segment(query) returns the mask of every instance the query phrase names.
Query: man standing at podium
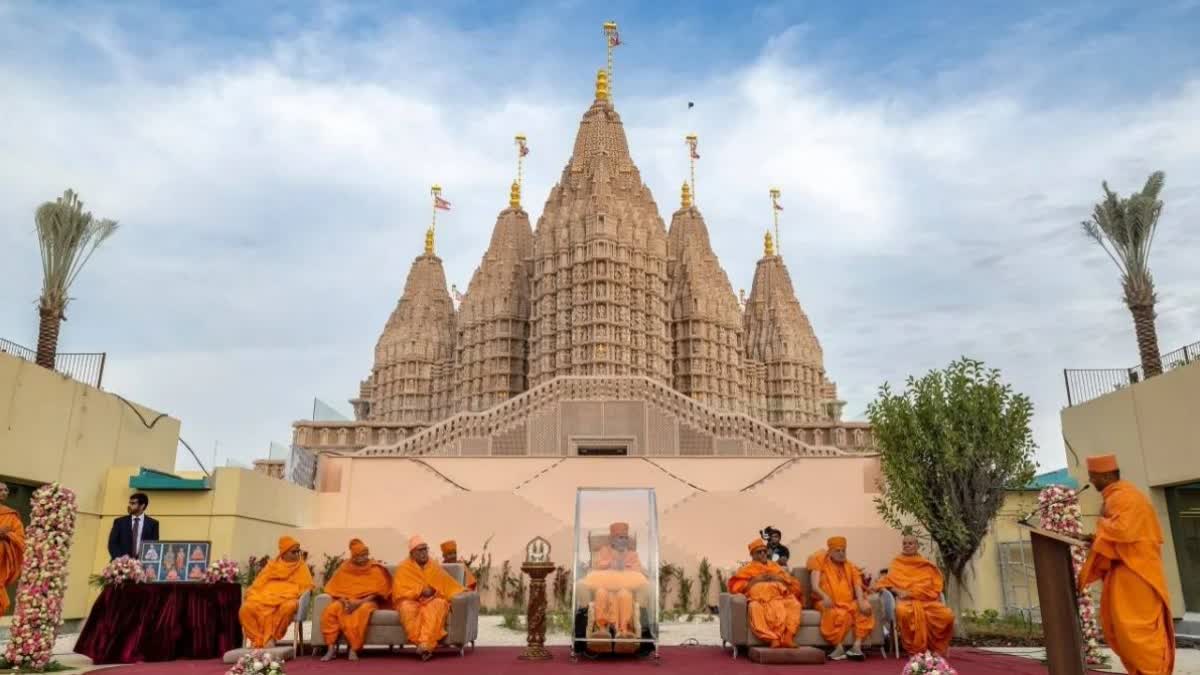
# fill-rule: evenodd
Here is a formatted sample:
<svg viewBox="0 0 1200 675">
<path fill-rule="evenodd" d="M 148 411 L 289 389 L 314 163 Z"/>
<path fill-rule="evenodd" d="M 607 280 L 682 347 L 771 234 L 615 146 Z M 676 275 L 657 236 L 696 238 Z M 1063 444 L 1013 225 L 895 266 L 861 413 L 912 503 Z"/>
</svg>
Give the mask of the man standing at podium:
<svg viewBox="0 0 1200 675">
<path fill-rule="evenodd" d="M 1088 557 L 1080 573 L 1079 584 L 1081 591 L 1096 581 L 1103 581 L 1100 618 L 1106 641 L 1116 653 L 1130 675 L 1167 675 L 1173 671 L 1175 651 L 1174 627 L 1169 607 L 1161 556 L 1162 532 L 1150 501 L 1129 482 L 1121 480 L 1115 455 L 1087 457 L 1089 481 L 1103 495 L 1104 503 Z"/>
</svg>

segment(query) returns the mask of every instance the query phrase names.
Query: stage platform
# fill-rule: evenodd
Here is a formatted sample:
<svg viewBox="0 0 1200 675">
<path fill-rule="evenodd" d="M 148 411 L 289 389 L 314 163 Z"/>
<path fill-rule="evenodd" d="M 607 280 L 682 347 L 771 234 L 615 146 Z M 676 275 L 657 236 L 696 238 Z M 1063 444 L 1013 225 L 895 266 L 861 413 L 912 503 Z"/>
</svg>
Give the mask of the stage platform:
<svg viewBox="0 0 1200 675">
<path fill-rule="evenodd" d="M 827 675 L 898 675 L 904 661 L 881 658 L 876 650 L 865 662 L 831 662 L 816 666 L 774 666 L 751 663 L 743 654 L 735 661 L 730 659 L 729 651 L 712 646 L 678 647 L 662 647 L 659 665 L 652 660 L 593 660 L 582 658 L 575 664 L 569 661 L 567 648 L 557 647 L 551 649 L 555 659 L 545 662 L 528 662 L 517 660 L 521 647 L 481 647 L 463 657 L 450 653 L 440 654 L 431 662 L 421 663 L 411 651 L 401 655 L 367 651 L 359 662 L 351 664 L 343 658 L 324 664 L 309 656 L 286 663 L 288 675 L 327 674 L 352 672 L 356 675 L 377 675 L 396 673 L 437 673 L 441 675 L 523 675 L 529 673 L 556 675 L 580 672 L 625 674 L 696 675 L 718 672 L 722 675 L 752 675 L 771 671 L 804 669 Z M 968 648 L 954 648 L 951 653 L 951 663 L 961 675 L 1042 675 L 1048 671 L 1038 661 Z M 141 664 L 104 669 L 104 673 L 116 675 L 222 675 L 229 667 L 215 660 Z"/>
</svg>

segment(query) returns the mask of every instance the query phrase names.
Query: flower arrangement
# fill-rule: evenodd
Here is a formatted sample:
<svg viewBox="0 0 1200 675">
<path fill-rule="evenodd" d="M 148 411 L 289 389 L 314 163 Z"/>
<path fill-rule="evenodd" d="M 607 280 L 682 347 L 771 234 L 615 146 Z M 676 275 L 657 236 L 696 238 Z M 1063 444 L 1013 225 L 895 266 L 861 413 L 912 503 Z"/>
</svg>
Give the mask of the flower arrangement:
<svg viewBox="0 0 1200 675">
<path fill-rule="evenodd" d="M 205 578 L 205 582 L 210 584 L 221 583 L 237 583 L 240 578 L 240 569 L 237 562 L 223 557 L 219 560 L 211 562 L 206 572 Z"/>
<path fill-rule="evenodd" d="M 49 666 L 58 628 L 62 622 L 63 597 L 65 590 L 70 547 L 76 523 L 77 507 L 75 493 L 53 482 L 40 488 L 32 494 L 30 526 L 27 530 L 26 549 L 16 599 L 16 608 L 10 629 L 10 640 L 4 651 L 4 659 L 10 668 L 43 671 Z"/>
<path fill-rule="evenodd" d="M 902 675 L 957 675 L 957 671 L 953 669 L 946 659 L 930 652 L 926 652 L 912 656 L 903 669 Z"/>
<path fill-rule="evenodd" d="M 227 672 L 226 675 L 285 675 L 284 662 L 269 652 L 256 650 L 243 655 Z"/>
<path fill-rule="evenodd" d="M 1061 485 L 1053 485 L 1045 488 L 1038 494 L 1038 504 L 1041 509 L 1040 524 L 1042 528 L 1077 538 L 1083 537 L 1082 514 L 1076 491 Z M 1107 656 L 1101 651 L 1099 641 L 1101 635 L 1097 620 L 1095 604 L 1090 594 L 1081 592 L 1078 596 L 1078 611 L 1081 620 L 1080 624 L 1086 647 L 1086 661 L 1088 665 L 1102 665 L 1108 662 Z M 1088 553 L 1084 547 L 1073 546 L 1071 550 L 1074 573 L 1078 577 Z"/>
<path fill-rule="evenodd" d="M 97 575 L 92 575 L 88 580 L 93 587 L 119 586 L 126 583 L 144 583 L 146 579 L 145 571 L 137 560 L 126 556 L 122 556 L 113 560 Z"/>
</svg>

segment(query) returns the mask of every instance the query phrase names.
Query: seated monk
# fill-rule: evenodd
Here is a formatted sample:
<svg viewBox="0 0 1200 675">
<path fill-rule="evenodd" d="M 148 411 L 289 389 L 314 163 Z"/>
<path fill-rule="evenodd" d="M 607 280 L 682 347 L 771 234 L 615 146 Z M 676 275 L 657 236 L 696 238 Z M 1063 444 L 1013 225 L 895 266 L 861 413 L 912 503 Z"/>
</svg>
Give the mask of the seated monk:
<svg viewBox="0 0 1200 675">
<path fill-rule="evenodd" d="M 449 540 L 444 542 L 440 545 L 443 563 L 459 563 L 457 552 L 457 545 L 455 540 Z M 463 562 L 465 584 L 466 588 L 473 591 L 477 589 L 477 580 L 465 562 Z"/>
<path fill-rule="evenodd" d="M 10 601 L 5 588 L 16 582 L 20 575 L 23 563 L 25 548 L 25 530 L 18 511 L 2 503 L 8 498 L 9 488 L 5 483 L 0 482 L 0 616 L 4 615 L 10 606 Z"/>
<path fill-rule="evenodd" d="M 947 654 L 953 634 L 954 618 L 952 611 L 940 602 L 939 598 L 944 586 L 943 576 L 937 566 L 919 554 L 917 537 L 911 534 L 905 534 L 902 540 L 902 553 L 891 561 L 887 574 L 876 582 L 875 589 L 890 589 L 896 597 L 897 603 L 895 613 L 901 643 L 908 654 L 914 655 L 929 651 L 943 656 Z"/>
<path fill-rule="evenodd" d="M 245 595 L 238 614 L 244 634 L 254 648 L 270 648 L 284 636 L 298 609 L 300 596 L 312 589 L 314 584 L 310 571 L 301 559 L 299 543 L 291 537 L 283 536 L 278 541 L 279 555 L 265 566 L 258 574 Z"/>
<path fill-rule="evenodd" d="M 430 660 L 439 641 L 447 635 L 445 624 L 450 611 L 450 598 L 467 591 L 438 564 L 431 561 L 427 544 L 419 535 L 413 535 L 409 541 L 410 556 L 396 569 L 392 587 L 392 603 L 399 614 L 409 642 L 416 646 L 419 655 L 423 661 Z"/>
<path fill-rule="evenodd" d="M 614 637 L 625 640 L 641 638 L 635 631 L 634 602 L 635 593 L 648 586 L 649 582 L 636 551 L 630 549 L 629 524 L 621 522 L 610 524 L 609 543 L 599 548 L 591 562 L 591 569 L 581 582 L 592 591 L 595 620 L 595 625 L 589 639 L 600 642 L 609 641 Z M 620 646 L 622 651 L 635 651 L 637 643 L 626 643 Z"/>
<path fill-rule="evenodd" d="M 836 647 L 829 657 L 833 660 L 841 660 L 848 657 L 858 660 L 865 658 L 862 648 L 862 640 L 870 635 L 874 627 L 874 617 L 862 584 L 861 574 L 858 568 L 846 559 L 847 540 L 843 537 L 830 537 L 825 555 L 815 555 L 809 559 L 809 569 L 812 574 L 812 587 L 821 600 L 817 606 L 821 612 L 820 632 L 827 643 Z M 852 629 L 854 633 L 853 645 L 849 651 L 844 650 L 844 642 Z"/>
<path fill-rule="evenodd" d="M 348 645 L 348 657 L 350 661 L 358 661 L 358 652 L 363 648 L 371 616 L 382 605 L 387 605 L 392 590 L 392 576 L 383 565 L 371 559 L 368 547 L 356 537 L 349 542 L 350 559 L 342 563 L 325 584 L 324 591 L 332 600 L 320 616 L 320 630 L 328 648 L 321 661 L 330 661 L 337 656 L 339 635 L 344 635 Z"/>
<path fill-rule="evenodd" d="M 755 635 L 773 648 L 796 648 L 794 638 L 800 627 L 802 604 L 796 597 L 800 584 L 778 565 L 768 560 L 768 545 L 759 538 L 749 544 L 752 561 L 737 571 L 728 582 L 729 593 L 739 593 L 747 596 L 750 626 Z"/>
</svg>

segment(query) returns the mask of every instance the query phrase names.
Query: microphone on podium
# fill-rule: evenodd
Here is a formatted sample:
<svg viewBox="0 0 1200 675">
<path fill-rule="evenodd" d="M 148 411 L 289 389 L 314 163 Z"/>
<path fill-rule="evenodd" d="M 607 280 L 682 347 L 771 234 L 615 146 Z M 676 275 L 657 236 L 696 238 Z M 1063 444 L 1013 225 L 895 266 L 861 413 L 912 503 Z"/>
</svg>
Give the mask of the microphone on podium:
<svg viewBox="0 0 1200 675">
<path fill-rule="evenodd" d="M 1035 515 L 1049 507 L 1068 502 L 1075 498 L 1092 487 L 1090 484 L 1087 484 L 1075 492 L 1074 495 L 1061 498 L 1037 507 L 1020 520 L 1020 523 L 1028 525 L 1028 521 Z"/>
</svg>

